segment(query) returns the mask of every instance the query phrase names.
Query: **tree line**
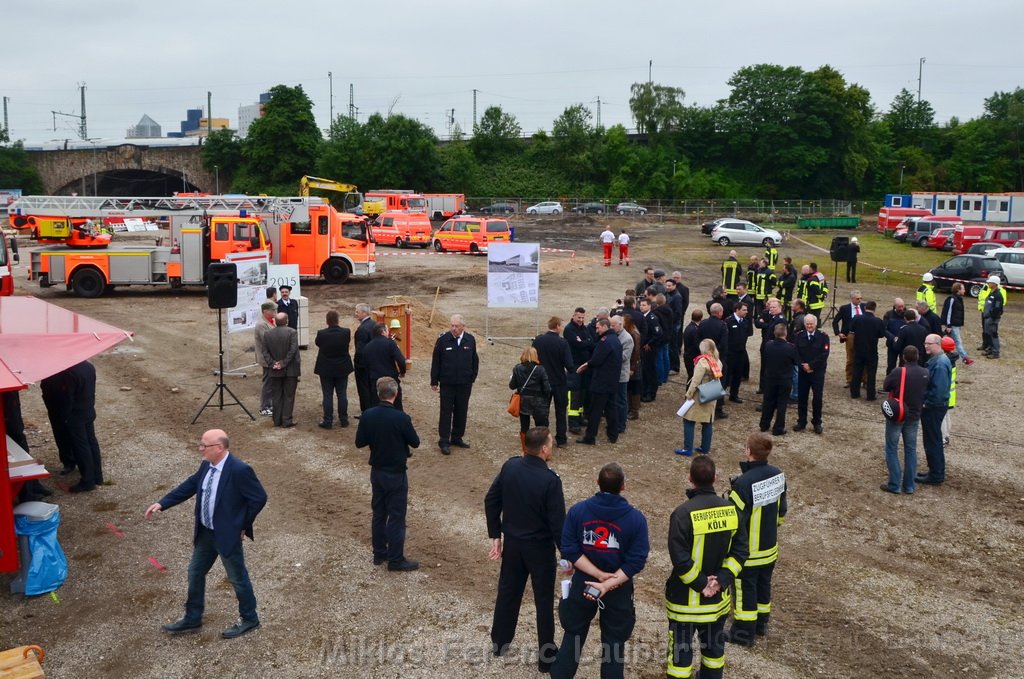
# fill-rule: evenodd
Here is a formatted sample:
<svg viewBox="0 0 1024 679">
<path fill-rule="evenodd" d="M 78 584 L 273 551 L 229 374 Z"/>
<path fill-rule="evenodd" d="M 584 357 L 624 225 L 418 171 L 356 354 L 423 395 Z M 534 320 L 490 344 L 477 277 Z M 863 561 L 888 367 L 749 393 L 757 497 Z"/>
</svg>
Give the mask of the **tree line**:
<svg viewBox="0 0 1024 679">
<path fill-rule="evenodd" d="M 514 114 L 496 106 L 485 110 L 469 135 L 455 127 L 450 141 L 441 143 L 428 125 L 404 115 L 374 113 L 363 122 L 339 115 L 325 136 L 316 125 L 311 102 L 301 87 L 274 86 L 262 117 L 253 122 L 244 140 L 229 130 L 215 131 L 201 150 L 204 165 L 212 171 L 216 165 L 233 192 L 293 195 L 300 177 L 309 174 L 356 184 L 363 188 L 407 188 L 430 192 L 458 192 L 473 196 L 568 196 L 613 202 L 623 200 L 727 199 L 759 196 L 783 199 L 818 197 L 877 200 L 882 194 L 923 190 L 1000 192 L 1024 190 L 1024 161 L 1020 144 L 1024 128 L 1024 89 L 995 93 L 984 101 L 983 113 L 975 119 L 937 124 L 931 104 L 903 89 L 883 112 L 875 106 L 868 91 L 828 65 L 813 70 L 760 63 L 740 69 L 729 78 L 729 96 L 710 106 L 687 105 L 683 88 L 649 82 L 632 84 L 629 105 L 638 135 L 630 135 L 624 126 L 597 127 L 591 110 L 582 104 L 569 105 L 552 123 L 550 132 L 541 130 L 526 139 Z M 0 186 L 30 189 L 36 184 L 17 143 L 0 147 Z"/>
</svg>

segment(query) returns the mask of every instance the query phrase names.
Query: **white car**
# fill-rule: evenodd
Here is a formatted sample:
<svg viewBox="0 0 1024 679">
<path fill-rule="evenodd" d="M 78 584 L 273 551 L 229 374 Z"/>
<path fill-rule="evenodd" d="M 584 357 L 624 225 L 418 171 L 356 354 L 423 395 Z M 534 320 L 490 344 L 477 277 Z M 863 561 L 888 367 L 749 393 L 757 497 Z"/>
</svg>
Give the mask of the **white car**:
<svg viewBox="0 0 1024 679">
<path fill-rule="evenodd" d="M 564 210 L 560 202 L 554 201 L 544 201 L 527 208 L 527 214 L 562 214 Z"/>
<path fill-rule="evenodd" d="M 778 231 L 761 227 L 749 221 L 731 219 L 720 223 L 713 228 L 711 234 L 712 240 L 723 246 L 728 246 L 732 244 L 745 244 L 769 246 L 771 244 L 778 246 L 782 241 L 782 236 Z"/>
<path fill-rule="evenodd" d="M 1003 248 L 991 250 L 986 254 L 997 259 L 1000 263 L 1008 285 L 1017 286 L 1024 285 L 1024 248 L 1012 247 L 1014 248 Z"/>
</svg>

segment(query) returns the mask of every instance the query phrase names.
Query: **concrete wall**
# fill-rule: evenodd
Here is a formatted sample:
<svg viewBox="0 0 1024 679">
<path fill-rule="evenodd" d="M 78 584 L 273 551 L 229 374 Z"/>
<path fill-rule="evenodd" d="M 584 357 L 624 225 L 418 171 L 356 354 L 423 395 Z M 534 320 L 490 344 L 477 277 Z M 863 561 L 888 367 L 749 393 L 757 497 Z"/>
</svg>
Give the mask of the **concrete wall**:
<svg viewBox="0 0 1024 679">
<path fill-rule="evenodd" d="M 117 170 L 145 170 L 181 179 L 183 172 L 188 183 L 197 187 L 199 191 L 211 193 L 215 192 L 215 176 L 203 168 L 200 158 L 200 147 L 150 147 L 125 144 L 118 146 L 83 150 L 29 151 L 28 156 L 41 175 L 47 195 L 66 195 L 79 190 L 83 177 L 90 177 L 94 174 Z"/>
</svg>

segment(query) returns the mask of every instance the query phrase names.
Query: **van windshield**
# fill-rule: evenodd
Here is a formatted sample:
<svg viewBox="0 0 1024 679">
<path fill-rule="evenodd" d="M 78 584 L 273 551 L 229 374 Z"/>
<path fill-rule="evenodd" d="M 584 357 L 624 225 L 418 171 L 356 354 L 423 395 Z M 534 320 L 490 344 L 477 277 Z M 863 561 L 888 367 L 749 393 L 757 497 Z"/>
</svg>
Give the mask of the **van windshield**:
<svg viewBox="0 0 1024 679">
<path fill-rule="evenodd" d="M 507 233 L 509 230 L 508 222 L 504 220 L 496 220 L 487 222 L 487 232 L 492 233 L 503 232 Z"/>
<path fill-rule="evenodd" d="M 426 206 L 426 202 L 424 198 L 408 198 L 408 208 L 412 211 L 421 211 L 425 210 Z"/>
</svg>

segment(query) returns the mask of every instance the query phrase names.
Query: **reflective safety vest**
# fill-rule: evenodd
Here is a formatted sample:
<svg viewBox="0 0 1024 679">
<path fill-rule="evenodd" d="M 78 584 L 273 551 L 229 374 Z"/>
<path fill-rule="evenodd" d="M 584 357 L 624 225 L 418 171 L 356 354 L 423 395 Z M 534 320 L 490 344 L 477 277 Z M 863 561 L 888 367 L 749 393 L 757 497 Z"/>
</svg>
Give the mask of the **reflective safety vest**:
<svg viewBox="0 0 1024 679">
<path fill-rule="evenodd" d="M 813 275 L 807 283 L 807 296 L 805 301 L 809 310 L 817 310 L 821 309 L 825 306 L 825 302 L 828 292 L 827 282 L 820 280 Z"/>
<path fill-rule="evenodd" d="M 978 297 L 978 312 L 984 312 L 985 301 L 990 293 L 991 289 L 986 285 L 983 285 Z M 998 289 L 1002 295 L 1004 307 L 1007 301 L 1007 293 L 1004 287 L 1000 286 Z"/>
<path fill-rule="evenodd" d="M 739 263 L 736 259 L 729 258 L 722 263 L 722 285 L 727 295 L 736 295 L 739 282 Z"/>
<path fill-rule="evenodd" d="M 954 408 L 956 404 L 957 369 L 955 362 L 951 368 L 950 397 L 949 404 L 949 408 Z"/>
<path fill-rule="evenodd" d="M 766 248 L 765 253 L 765 258 L 768 263 L 768 267 L 773 270 L 777 268 L 779 256 L 779 252 L 777 248 L 772 246 Z"/>
<path fill-rule="evenodd" d="M 748 267 L 746 271 L 747 285 L 747 290 L 753 292 L 755 288 L 756 282 L 757 269 L 752 269 Z"/>
<path fill-rule="evenodd" d="M 797 280 L 796 294 L 796 298 L 805 302 L 805 306 L 808 301 L 808 288 L 809 278 L 802 277 Z"/>
<path fill-rule="evenodd" d="M 775 286 L 776 277 L 773 271 L 768 269 L 759 270 L 755 278 L 754 293 L 755 300 L 762 301 L 767 300 Z"/>
<path fill-rule="evenodd" d="M 936 308 L 936 298 L 934 290 L 934 285 L 930 283 L 923 283 L 917 290 L 916 297 L 916 301 L 923 301 L 927 302 L 929 309 L 935 312 Z"/>
</svg>

